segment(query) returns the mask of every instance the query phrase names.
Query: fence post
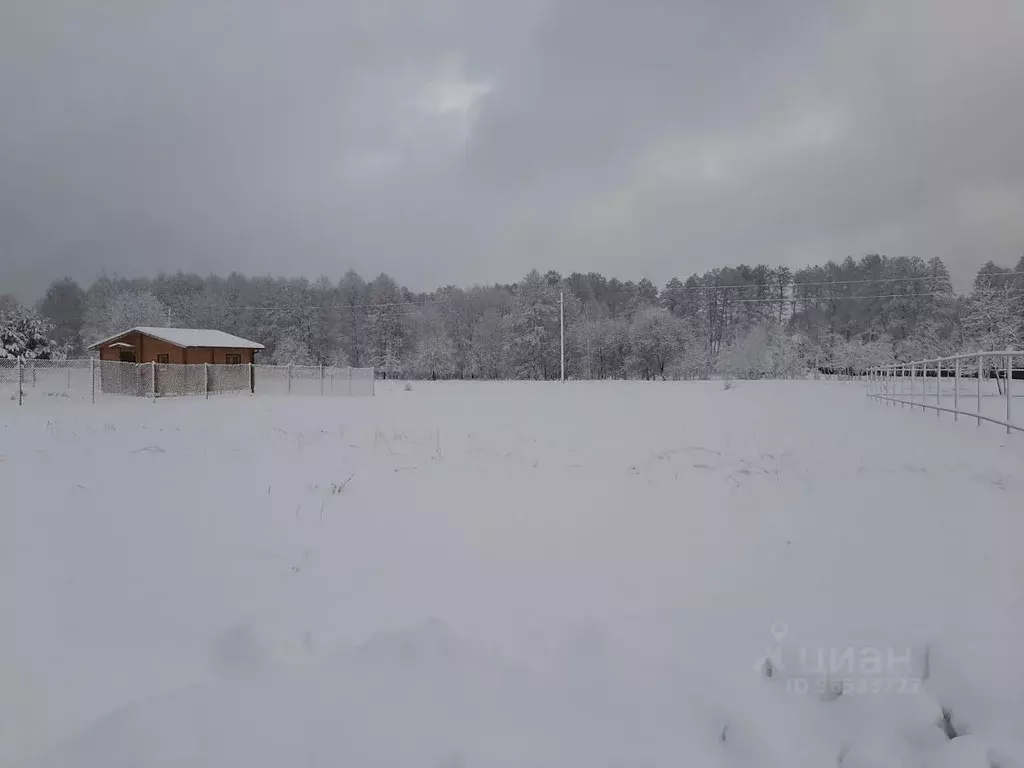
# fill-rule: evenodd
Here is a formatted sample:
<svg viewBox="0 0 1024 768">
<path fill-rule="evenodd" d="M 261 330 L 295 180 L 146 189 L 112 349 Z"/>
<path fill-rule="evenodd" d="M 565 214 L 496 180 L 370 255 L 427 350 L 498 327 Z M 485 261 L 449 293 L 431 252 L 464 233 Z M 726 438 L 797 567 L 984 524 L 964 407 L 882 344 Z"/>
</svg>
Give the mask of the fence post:
<svg viewBox="0 0 1024 768">
<path fill-rule="evenodd" d="M 982 385 L 983 363 L 983 355 L 979 353 L 978 358 L 977 394 L 977 411 L 978 415 L 977 422 L 977 426 L 980 427 L 982 422 L 981 416 L 982 404 Z"/>
<path fill-rule="evenodd" d="M 348 396 L 352 396 L 352 374 L 353 370 L 352 366 L 348 366 Z"/>
<path fill-rule="evenodd" d="M 906 408 L 906 402 L 905 402 L 907 391 L 907 376 L 908 368 L 906 364 L 903 364 L 901 374 L 901 385 L 900 389 L 901 401 L 901 408 Z"/>
<path fill-rule="evenodd" d="M 254 363 L 252 362 L 248 363 L 249 376 L 250 396 L 254 395 L 255 389 Z"/>
<path fill-rule="evenodd" d="M 30 362 L 31 372 L 32 387 L 36 389 L 37 383 L 37 377 L 35 360 L 33 358 Z"/>
<path fill-rule="evenodd" d="M 1006 354 L 1006 380 L 1004 388 L 1006 404 L 1006 420 L 1007 424 L 1006 431 L 1007 435 L 1012 435 L 1012 430 L 1010 426 L 1011 422 L 1011 384 L 1012 378 L 1013 358 L 1012 354 Z"/>
<path fill-rule="evenodd" d="M 151 378 L 152 394 L 153 402 L 155 403 L 157 398 L 156 377 L 156 365 L 155 361 L 150 363 L 151 374 Z"/>
<path fill-rule="evenodd" d="M 942 362 L 941 360 L 937 360 L 936 375 L 937 382 L 936 403 L 937 408 L 936 409 L 937 418 L 941 418 L 941 412 L 939 409 L 941 406 L 941 390 Z"/>
<path fill-rule="evenodd" d="M 955 362 L 954 387 L 954 421 L 958 421 L 959 411 L 959 395 L 960 377 L 961 361 L 958 356 Z"/>
<path fill-rule="evenodd" d="M 17 375 L 18 397 L 18 402 L 19 406 L 23 405 L 23 363 L 20 357 L 17 361 Z"/>
<path fill-rule="evenodd" d="M 90 366 L 90 374 L 91 396 L 91 400 L 94 405 L 95 401 L 96 390 L 95 373 L 95 358 L 89 358 Z"/>
<path fill-rule="evenodd" d="M 291 393 L 292 371 L 292 365 L 290 362 L 287 366 L 287 393 L 289 394 Z"/>
<path fill-rule="evenodd" d="M 72 371 L 73 369 L 71 365 L 68 365 L 68 371 L 67 390 L 70 391 L 72 384 Z"/>
<path fill-rule="evenodd" d="M 319 367 L 320 388 L 320 392 L 321 398 L 324 394 L 324 367 L 321 363 Z"/>
<path fill-rule="evenodd" d="M 204 362 L 204 383 L 205 399 L 209 399 L 210 390 L 209 367 L 209 363 Z"/>
</svg>

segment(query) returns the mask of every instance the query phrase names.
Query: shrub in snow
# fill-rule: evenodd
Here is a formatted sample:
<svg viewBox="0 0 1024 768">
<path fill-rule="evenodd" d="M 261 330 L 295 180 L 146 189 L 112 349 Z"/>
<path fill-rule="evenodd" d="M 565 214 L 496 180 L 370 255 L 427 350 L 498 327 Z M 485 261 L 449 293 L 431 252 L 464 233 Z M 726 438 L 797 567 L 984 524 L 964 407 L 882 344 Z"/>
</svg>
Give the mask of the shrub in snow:
<svg viewBox="0 0 1024 768">
<path fill-rule="evenodd" d="M 57 346 L 51 337 L 53 325 L 33 310 L 23 307 L 16 307 L 12 310 L 0 313 L 0 359 L 43 360 L 52 358 Z"/>
<path fill-rule="evenodd" d="M 771 378 L 789 378 L 799 375 L 805 368 L 800 359 L 797 338 L 786 336 L 778 326 L 767 327 L 755 326 L 744 336 L 739 338 L 723 350 L 718 361 L 719 372 L 729 378 L 748 379 Z"/>
</svg>

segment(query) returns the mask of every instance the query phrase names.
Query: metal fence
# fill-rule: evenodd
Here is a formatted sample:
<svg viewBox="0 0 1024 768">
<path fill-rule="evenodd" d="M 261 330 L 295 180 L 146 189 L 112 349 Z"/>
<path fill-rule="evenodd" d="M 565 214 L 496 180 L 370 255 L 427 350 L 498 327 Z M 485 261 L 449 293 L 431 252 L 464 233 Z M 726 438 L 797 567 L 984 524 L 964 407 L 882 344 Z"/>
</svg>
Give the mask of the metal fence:
<svg viewBox="0 0 1024 768">
<path fill-rule="evenodd" d="M 1013 379 L 1024 379 L 1024 352 L 1009 350 L 972 353 L 872 368 L 867 373 L 867 397 L 888 404 L 935 411 L 937 416 L 949 412 L 956 421 L 962 416 L 976 420 L 978 427 L 985 421 L 1005 427 L 1007 434 L 1024 430 L 1024 403 L 1014 403 L 1014 399 L 1024 397 L 1024 383 Z"/>
<path fill-rule="evenodd" d="M 256 392 L 284 395 L 296 394 L 326 396 L 372 396 L 374 392 L 374 368 L 303 366 L 278 366 L 253 364 L 254 387 Z"/>
<path fill-rule="evenodd" d="M 374 368 L 342 368 L 330 366 L 280 366 L 245 364 L 239 365 L 136 363 L 90 359 L 57 361 L 0 359 L 0 403 L 15 402 L 20 405 L 26 401 L 47 398 L 96 402 L 100 397 L 123 396 L 151 398 L 178 396 L 209 396 L 231 394 L 262 395 L 374 396 Z"/>
</svg>

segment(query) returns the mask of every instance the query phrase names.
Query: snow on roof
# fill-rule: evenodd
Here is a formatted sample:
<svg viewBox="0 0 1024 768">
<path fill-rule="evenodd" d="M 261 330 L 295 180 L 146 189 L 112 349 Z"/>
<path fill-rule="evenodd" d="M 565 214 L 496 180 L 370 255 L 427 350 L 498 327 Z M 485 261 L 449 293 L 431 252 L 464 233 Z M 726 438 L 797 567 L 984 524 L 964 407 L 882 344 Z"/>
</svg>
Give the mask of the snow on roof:
<svg viewBox="0 0 1024 768">
<path fill-rule="evenodd" d="M 179 347 L 230 348 L 239 348 L 259 350 L 264 349 L 264 345 L 218 330 L 175 328 L 145 327 L 136 327 L 99 341 L 91 345 L 88 349 L 95 349 L 110 341 L 131 333 L 137 332 L 169 343 Z"/>
</svg>

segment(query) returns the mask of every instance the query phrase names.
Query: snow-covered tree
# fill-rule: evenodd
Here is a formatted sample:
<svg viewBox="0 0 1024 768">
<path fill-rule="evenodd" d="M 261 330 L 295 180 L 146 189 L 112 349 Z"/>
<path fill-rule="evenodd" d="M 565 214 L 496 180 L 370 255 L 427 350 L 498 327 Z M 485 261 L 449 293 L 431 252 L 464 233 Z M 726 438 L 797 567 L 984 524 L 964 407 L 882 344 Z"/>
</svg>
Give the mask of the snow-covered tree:
<svg viewBox="0 0 1024 768">
<path fill-rule="evenodd" d="M 785 333 L 781 326 L 773 324 L 768 327 L 768 334 L 769 356 L 768 360 L 770 375 L 775 378 L 794 378 L 806 375 L 807 369 L 806 361 L 801 352 L 801 337 Z"/>
<path fill-rule="evenodd" d="M 151 291 L 123 291 L 115 296 L 109 310 L 109 326 L 112 333 L 136 326 L 165 326 L 168 322 L 168 307 L 162 302 Z"/>
<path fill-rule="evenodd" d="M 468 369 L 476 378 L 492 379 L 504 377 L 508 372 L 505 363 L 506 327 L 500 312 L 495 308 L 490 308 L 482 315 L 473 328 L 470 344 Z"/>
<path fill-rule="evenodd" d="M 351 363 L 343 349 L 338 348 L 334 350 L 325 364 L 340 368 L 349 367 Z"/>
<path fill-rule="evenodd" d="M 573 326 L 567 335 L 567 344 L 573 352 L 573 357 L 576 363 L 572 370 L 575 375 L 585 379 L 599 378 L 603 375 L 602 366 L 602 355 L 604 343 L 603 321 L 585 318 Z"/>
<path fill-rule="evenodd" d="M 684 321 L 663 309 L 650 308 L 640 311 L 634 316 L 629 332 L 630 353 L 626 363 L 627 372 L 648 379 L 658 377 L 665 378 L 666 366 L 670 365 L 682 352 L 687 343 L 694 343 L 693 339 L 688 338 Z"/>
<path fill-rule="evenodd" d="M 351 364 L 358 367 L 364 364 L 368 355 L 367 306 L 369 299 L 368 286 L 361 276 L 353 270 L 349 270 L 339 282 L 336 291 L 339 343 Z"/>
<path fill-rule="evenodd" d="M 706 379 L 713 367 L 709 352 L 703 341 L 698 339 L 696 334 L 692 328 L 687 332 L 693 341 L 685 345 L 679 356 L 666 367 L 666 377 L 677 380 Z"/>
<path fill-rule="evenodd" d="M 1021 347 L 1024 318 L 1018 314 L 1014 305 L 1014 297 L 1009 285 L 977 288 L 965 303 L 962 318 L 965 336 L 978 351 L 1002 350 Z"/>
<path fill-rule="evenodd" d="M 417 376 L 428 379 L 445 379 L 454 376 L 457 370 L 455 344 L 447 334 L 443 319 L 435 316 L 422 333 L 412 363 L 411 370 Z"/>
<path fill-rule="evenodd" d="M 38 312 L 54 324 L 53 339 L 65 355 L 75 357 L 83 352 L 81 334 L 83 325 L 85 306 L 85 293 L 77 283 L 68 277 L 52 282 L 38 305 Z"/>
<path fill-rule="evenodd" d="M 637 338 L 630 336 L 630 325 L 625 317 L 612 318 L 606 317 L 601 319 L 581 319 L 567 330 L 567 345 L 572 352 L 575 360 L 574 371 L 583 378 L 603 378 L 641 375 L 638 368 L 641 364 L 639 358 L 631 358 L 631 345 Z"/>
<path fill-rule="evenodd" d="M 87 340 L 92 341 L 139 326 L 166 326 L 168 321 L 168 308 L 151 291 L 129 288 L 118 288 L 112 283 L 100 286 L 98 291 L 91 290 L 86 295 L 86 308 L 83 334 L 87 336 Z"/>
<path fill-rule="evenodd" d="M 375 368 L 385 372 L 385 376 L 398 375 L 404 368 L 401 361 L 409 347 L 411 340 L 411 336 L 408 319 L 409 311 L 412 306 L 395 280 L 383 272 L 369 284 L 370 307 L 367 319 L 370 358 Z"/>
<path fill-rule="evenodd" d="M 315 361 L 304 341 L 290 333 L 285 333 L 276 342 L 271 358 L 273 363 L 277 365 L 314 365 Z"/>
<path fill-rule="evenodd" d="M 517 286 L 513 307 L 509 317 L 509 361 L 512 372 L 517 378 L 532 379 L 545 379 L 557 375 L 559 363 L 559 312 L 558 291 L 534 269 L 524 277 Z"/>
<path fill-rule="evenodd" d="M 54 326 L 51 322 L 32 309 L 16 305 L 15 308 L 0 312 L 0 359 L 41 360 L 49 359 L 56 353 L 57 345 L 52 336 Z"/>
<path fill-rule="evenodd" d="M 393 347 L 388 346 L 384 351 L 380 363 L 376 368 L 383 373 L 384 377 L 389 379 L 394 378 L 401 378 L 406 372 L 407 368 L 400 354 L 396 352 Z"/>
</svg>

